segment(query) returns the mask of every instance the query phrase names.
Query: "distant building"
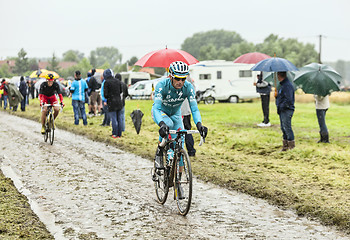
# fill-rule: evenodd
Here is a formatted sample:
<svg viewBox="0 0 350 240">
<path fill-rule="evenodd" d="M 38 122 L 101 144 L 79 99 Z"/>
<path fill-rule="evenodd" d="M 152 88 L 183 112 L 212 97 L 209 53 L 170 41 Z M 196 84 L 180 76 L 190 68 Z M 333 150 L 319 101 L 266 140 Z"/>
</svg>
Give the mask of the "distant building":
<svg viewBox="0 0 350 240">
<path fill-rule="evenodd" d="M 13 68 L 14 70 L 15 64 L 15 60 L 0 60 L 0 67 L 5 64 L 7 64 L 9 67 L 10 72 L 12 72 Z"/>
<path fill-rule="evenodd" d="M 15 60 L 0 60 L 0 69 L 3 64 L 8 64 L 10 73 L 11 72 L 13 72 L 13 70 L 16 64 L 15 65 Z M 66 69 L 73 66 L 77 64 L 76 62 L 59 62 L 59 68 L 62 69 Z M 38 69 L 47 69 L 48 65 L 49 67 L 49 62 L 39 60 L 38 65 Z"/>
<path fill-rule="evenodd" d="M 66 69 L 73 66 L 77 64 L 76 62 L 59 62 L 59 68 L 62 69 Z M 38 68 L 41 69 L 48 69 L 46 68 L 50 65 L 49 62 L 45 61 L 39 61 L 38 64 Z"/>
</svg>

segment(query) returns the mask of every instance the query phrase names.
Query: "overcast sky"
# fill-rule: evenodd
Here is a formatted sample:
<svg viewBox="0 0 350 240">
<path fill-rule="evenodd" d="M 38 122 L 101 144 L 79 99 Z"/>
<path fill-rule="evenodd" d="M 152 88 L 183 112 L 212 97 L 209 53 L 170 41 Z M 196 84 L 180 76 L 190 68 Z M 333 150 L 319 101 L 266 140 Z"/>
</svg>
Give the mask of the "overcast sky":
<svg viewBox="0 0 350 240">
<path fill-rule="evenodd" d="M 8 56 L 16 56 L 20 49 L 24 48 L 30 58 L 35 57 L 51 57 L 54 52 L 60 59 L 66 50 L 78 50 L 87 56 L 98 47 L 111 46 L 116 47 L 123 55 L 123 62 L 135 55 L 139 58 L 151 51 L 160 49 L 165 47 L 179 49 L 186 38 L 191 36 L 195 33 L 218 29 L 237 32 L 241 37 L 250 42 L 261 43 L 268 35 L 272 33 L 284 38 L 296 38 L 300 41 L 315 44 L 315 50 L 319 49 L 319 35 L 323 35 L 322 42 L 322 61 L 350 60 L 350 0 L 197 0 L 101 0 L 97 1 L 79 0 L 0 0 L 0 59 L 4 60 Z"/>
</svg>

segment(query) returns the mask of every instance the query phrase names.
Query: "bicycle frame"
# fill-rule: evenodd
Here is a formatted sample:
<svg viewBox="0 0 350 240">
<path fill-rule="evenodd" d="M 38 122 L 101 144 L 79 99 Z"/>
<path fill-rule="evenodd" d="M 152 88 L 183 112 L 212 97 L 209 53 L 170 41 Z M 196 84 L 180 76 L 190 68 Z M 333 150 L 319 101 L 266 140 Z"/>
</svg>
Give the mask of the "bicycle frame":
<svg viewBox="0 0 350 240">
<path fill-rule="evenodd" d="M 192 196 L 192 173 L 190 160 L 187 151 L 183 147 L 183 139 L 186 134 L 200 133 L 196 130 L 170 130 L 169 133 L 172 134 L 177 134 L 176 138 L 172 139 L 169 137 L 165 137 L 159 145 L 163 150 L 163 154 L 166 158 L 165 168 L 159 171 L 164 174 L 161 174 L 158 176 L 164 176 L 155 180 L 156 193 L 159 203 L 164 204 L 167 198 L 170 187 L 174 187 L 174 199 L 177 203 L 178 209 L 181 215 L 185 216 L 188 212 L 190 208 Z M 168 159 L 167 154 L 171 147 L 174 151 L 174 156 L 172 159 Z M 205 140 L 201 137 L 200 145 L 202 145 Z"/>
</svg>

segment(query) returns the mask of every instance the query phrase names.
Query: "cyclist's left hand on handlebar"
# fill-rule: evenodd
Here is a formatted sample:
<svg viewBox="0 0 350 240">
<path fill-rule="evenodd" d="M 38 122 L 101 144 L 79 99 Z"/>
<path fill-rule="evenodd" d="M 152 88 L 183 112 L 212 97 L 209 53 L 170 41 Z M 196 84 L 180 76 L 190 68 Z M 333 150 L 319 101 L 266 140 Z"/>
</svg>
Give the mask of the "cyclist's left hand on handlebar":
<svg viewBox="0 0 350 240">
<path fill-rule="evenodd" d="M 62 102 L 60 103 L 62 108 L 66 105 Z"/>
<path fill-rule="evenodd" d="M 159 124 L 160 127 L 159 132 L 160 136 L 163 138 L 169 134 L 169 128 L 162 120 Z"/>
<path fill-rule="evenodd" d="M 198 131 L 199 131 L 201 136 L 204 138 L 206 138 L 208 132 L 208 128 L 202 125 L 201 122 L 199 122 L 196 124 Z"/>
</svg>

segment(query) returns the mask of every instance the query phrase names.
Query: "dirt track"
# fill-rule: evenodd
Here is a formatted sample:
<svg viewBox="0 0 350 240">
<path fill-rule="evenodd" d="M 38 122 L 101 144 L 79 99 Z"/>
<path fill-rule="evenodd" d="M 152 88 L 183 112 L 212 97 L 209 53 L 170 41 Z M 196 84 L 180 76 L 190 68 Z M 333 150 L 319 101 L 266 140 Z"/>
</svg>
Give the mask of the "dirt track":
<svg viewBox="0 0 350 240">
<path fill-rule="evenodd" d="M 56 239 L 78 239 L 86 234 L 104 239 L 349 239 L 346 235 L 312 221 L 296 216 L 293 212 L 281 210 L 274 206 L 269 205 L 265 201 L 199 181 L 195 179 L 193 204 L 187 218 L 177 214 L 176 204 L 171 193 L 165 205 L 159 205 L 155 200 L 154 190 L 150 174 L 152 164 L 150 161 L 118 149 L 59 129 L 55 132 L 56 138 L 53 147 L 43 141 L 39 123 L 24 119 L 0 112 L 0 165 L 5 175 L 12 178 L 18 189 L 29 198 L 33 209 L 47 226 Z"/>
</svg>

